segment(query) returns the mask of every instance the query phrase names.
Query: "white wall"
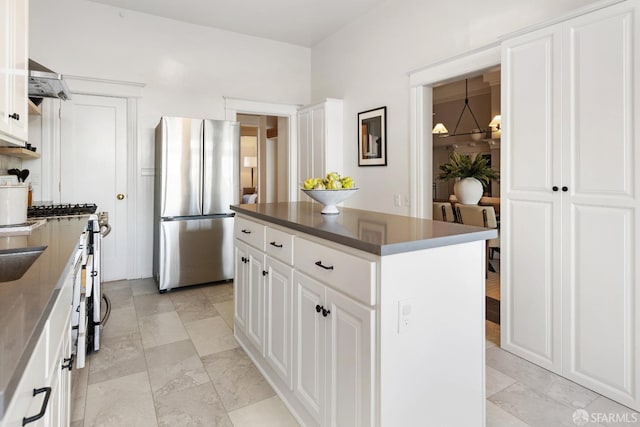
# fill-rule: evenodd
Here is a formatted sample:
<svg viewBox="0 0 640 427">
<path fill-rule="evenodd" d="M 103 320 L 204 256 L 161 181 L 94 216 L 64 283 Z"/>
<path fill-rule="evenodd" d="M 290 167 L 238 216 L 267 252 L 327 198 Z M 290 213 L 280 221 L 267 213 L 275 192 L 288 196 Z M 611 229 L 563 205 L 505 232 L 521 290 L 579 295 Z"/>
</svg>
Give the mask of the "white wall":
<svg viewBox="0 0 640 427">
<path fill-rule="evenodd" d="M 143 97 L 138 104 L 140 136 L 136 186 L 138 191 L 137 233 L 139 265 L 135 277 L 151 276 L 152 244 L 153 178 L 149 172 L 153 167 L 153 131 L 161 115 L 173 115 L 224 119 L 224 96 L 278 103 L 305 104 L 310 101 L 310 50 L 306 48 L 128 11 L 82 0 L 30 0 L 30 57 L 62 74 L 144 83 Z"/>
<path fill-rule="evenodd" d="M 408 206 L 394 207 L 394 194 L 401 194 L 402 201 L 409 193 L 409 95 L 408 72 L 435 62 L 496 41 L 499 36 L 553 17 L 593 2 L 581 0 L 487 0 L 480 2 L 473 0 L 460 0 L 451 2 L 416 0 L 389 0 L 312 48 L 312 103 L 328 97 L 344 99 L 344 173 L 353 177 L 360 191 L 344 203 L 349 206 L 393 213 L 409 214 Z M 357 112 L 387 105 L 387 135 L 388 167 L 357 167 Z"/>
</svg>

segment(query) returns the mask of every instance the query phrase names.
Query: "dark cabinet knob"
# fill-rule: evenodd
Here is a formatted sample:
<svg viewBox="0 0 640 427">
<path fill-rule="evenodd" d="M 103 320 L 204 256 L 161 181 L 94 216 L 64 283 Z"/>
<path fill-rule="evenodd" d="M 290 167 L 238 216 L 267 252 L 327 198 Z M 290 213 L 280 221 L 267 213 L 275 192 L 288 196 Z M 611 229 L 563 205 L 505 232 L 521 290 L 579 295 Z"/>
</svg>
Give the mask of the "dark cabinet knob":
<svg viewBox="0 0 640 427">
<path fill-rule="evenodd" d="M 328 315 L 329 313 L 330 315 L 330 310 L 328 310 L 323 307 L 322 309 L 322 313 L 323 317 L 327 317 Z"/>
<path fill-rule="evenodd" d="M 552 189 L 555 193 L 556 192 L 559 190 L 558 186 L 553 186 Z"/>
<path fill-rule="evenodd" d="M 567 186 L 563 186 L 562 189 L 563 192 L 567 192 L 568 191 L 568 187 Z"/>
<path fill-rule="evenodd" d="M 318 305 L 316 305 L 315 309 L 317 310 L 315 311 L 319 313 L 323 308 L 322 306 Z"/>
<path fill-rule="evenodd" d="M 268 271 L 263 270 L 262 273 L 263 277 L 264 276 L 268 275 Z"/>
<path fill-rule="evenodd" d="M 7 116 L 10 118 L 16 120 L 20 120 L 20 115 L 18 113 L 14 113 Z"/>
<path fill-rule="evenodd" d="M 67 369 L 70 371 L 72 370 L 72 366 L 74 358 L 74 357 L 73 353 L 70 358 L 64 358 L 62 366 L 62 370 Z"/>
</svg>

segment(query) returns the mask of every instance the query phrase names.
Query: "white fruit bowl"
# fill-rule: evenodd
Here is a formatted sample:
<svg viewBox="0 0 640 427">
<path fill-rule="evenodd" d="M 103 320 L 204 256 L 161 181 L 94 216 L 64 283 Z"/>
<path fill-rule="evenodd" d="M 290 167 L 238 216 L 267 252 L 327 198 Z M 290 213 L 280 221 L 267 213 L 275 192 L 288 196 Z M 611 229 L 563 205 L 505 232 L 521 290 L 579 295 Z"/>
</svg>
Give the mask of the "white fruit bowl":
<svg viewBox="0 0 640 427">
<path fill-rule="evenodd" d="M 335 205 L 345 200 L 352 195 L 359 189 L 353 188 L 351 189 L 329 190 L 302 190 L 312 199 L 324 205 L 324 207 L 321 212 L 323 214 L 334 215 L 340 213 Z"/>
</svg>

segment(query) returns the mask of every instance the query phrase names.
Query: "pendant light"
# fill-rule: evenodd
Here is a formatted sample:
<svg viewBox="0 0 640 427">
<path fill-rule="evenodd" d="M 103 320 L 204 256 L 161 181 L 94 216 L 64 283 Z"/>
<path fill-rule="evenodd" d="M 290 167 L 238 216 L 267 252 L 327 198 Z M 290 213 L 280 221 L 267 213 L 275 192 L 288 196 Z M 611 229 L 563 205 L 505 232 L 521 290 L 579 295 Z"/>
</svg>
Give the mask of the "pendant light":
<svg viewBox="0 0 640 427">
<path fill-rule="evenodd" d="M 432 134 L 436 134 L 441 137 L 452 136 L 479 134 L 486 133 L 486 131 L 480 127 L 476 118 L 468 102 L 468 79 L 465 79 L 465 96 L 464 105 L 462 110 L 460 114 L 455 127 L 453 133 L 449 134 L 445 126 L 441 123 L 437 123 L 432 130 Z M 476 131 L 469 132 L 463 133 L 457 133 L 458 127 L 465 111 L 468 110 L 476 125 Z"/>
</svg>

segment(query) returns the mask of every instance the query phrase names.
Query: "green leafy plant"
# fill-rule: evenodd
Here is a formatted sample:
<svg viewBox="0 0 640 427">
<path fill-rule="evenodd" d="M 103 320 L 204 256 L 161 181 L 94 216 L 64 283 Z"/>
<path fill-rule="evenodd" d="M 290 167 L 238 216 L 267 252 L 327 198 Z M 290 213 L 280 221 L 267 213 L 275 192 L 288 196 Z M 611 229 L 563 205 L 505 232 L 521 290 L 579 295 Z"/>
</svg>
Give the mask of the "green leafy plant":
<svg viewBox="0 0 640 427">
<path fill-rule="evenodd" d="M 450 157 L 449 162 L 440 166 L 441 173 L 438 175 L 438 179 L 445 180 L 468 178 L 471 177 L 476 179 L 482 183 L 483 187 L 487 187 L 490 180 L 499 178 L 499 173 L 493 169 L 488 165 L 488 159 L 480 155 L 476 155 L 473 161 L 469 155 L 453 152 Z"/>
</svg>

